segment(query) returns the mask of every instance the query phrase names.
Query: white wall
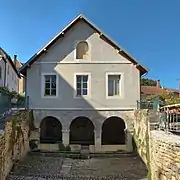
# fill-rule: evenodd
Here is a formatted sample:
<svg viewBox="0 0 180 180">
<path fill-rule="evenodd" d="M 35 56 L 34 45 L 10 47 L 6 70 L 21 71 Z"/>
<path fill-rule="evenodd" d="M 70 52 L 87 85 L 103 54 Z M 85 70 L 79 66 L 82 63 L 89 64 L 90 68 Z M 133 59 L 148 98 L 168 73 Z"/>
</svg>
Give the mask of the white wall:
<svg viewBox="0 0 180 180">
<path fill-rule="evenodd" d="M 13 68 L 12 67 L 8 60 L 7 61 L 6 59 L 7 63 L 3 62 L 5 61 L 3 60 L 0 61 L 0 66 L 2 69 L 2 78 L 0 80 L 0 86 L 4 86 L 4 80 L 5 82 L 5 86 L 8 87 L 9 91 L 16 90 L 14 91 L 18 92 L 18 85 L 19 87 L 18 82 L 19 78 L 17 74 Z M 4 79 L 5 73 L 5 65 L 6 67 L 6 80 Z M 9 68 L 9 72 L 8 70 Z"/>
<path fill-rule="evenodd" d="M 84 23 L 78 23 L 62 38 L 46 53 L 37 60 L 27 71 L 27 95 L 29 96 L 30 108 L 65 108 L 69 109 L 76 108 L 80 108 L 95 109 L 99 108 L 103 109 L 112 108 L 136 108 L 137 106 L 136 101 L 140 99 L 140 72 L 131 62 L 119 54 L 116 49 L 102 39 L 100 37 L 91 27 Z M 106 99 L 106 72 L 114 72 L 123 73 L 122 94 L 121 98 L 115 99 Z M 90 98 L 85 99 L 83 98 L 73 98 L 74 90 L 74 73 L 91 73 L 91 79 Z M 58 77 L 58 98 L 41 98 L 42 86 L 42 73 L 57 73 Z M 86 40 L 90 46 L 91 60 L 75 60 L 75 51 L 76 43 L 82 40 Z"/>
</svg>

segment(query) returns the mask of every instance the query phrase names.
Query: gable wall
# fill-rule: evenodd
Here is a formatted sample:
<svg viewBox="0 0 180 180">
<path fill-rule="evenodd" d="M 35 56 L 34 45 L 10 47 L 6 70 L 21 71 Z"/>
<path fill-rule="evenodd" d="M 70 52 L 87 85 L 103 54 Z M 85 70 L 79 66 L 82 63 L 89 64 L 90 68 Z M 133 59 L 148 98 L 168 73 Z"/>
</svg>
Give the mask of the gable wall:
<svg viewBox="0 0 180 180">
<path fill-rule="evenodd" d="M 30 108 L 69 108 L 67 109 L 75 108 L 86 108 L 90 109 L 95 108 L 136 108 L 136 101 L 140 99 L 140 75 L 139 70 L 136 69 L 134 65 L 117 53 L 117 51 L 111 46 L 102 40 L 96 32 L 87 25 L 83 23 L 79 23 L 65 35 L 65 37 L 61 39 L 46 53 L 38 59 L 31 67 L 27 72 L 27 94 L 30 98 Z M 123 74 L 122 95 L 121 99 L 106 99 L 106 72 L 119 72 Z M 82 98 L 78 99 L 73 97 L 74 91 L 74 73 L 91 73 L 91 80 L 90 97 L 86 99 Z M 58 74 L 58 98 L 41 98 L 42 86 L 42 73 L 50 73 L 54 72 Z M 84 60 L 82 61 L 78 61 L 74 59 L 75 56 L 74 52 L 75 44 L 80 40 L 87 40 L 91 47 L 91 61 Z"/>
<path fill-rule="evenodd" d="M 6 64 L 3 59 L 2 61 L 1 59 L 0 64 L 0 65 L 2 69 L 2 78 L 0 80 L 0 86 L 4 86 L 5 76 L 4 78 L 5 74 L 5 65 L 6 67 L 6 81 L 5 86 L 9 88 L 7 89 L 11 90 L 9 91 L 16 90 L 14 91 L 18 92 L 18 88 L 19 84 L 18 86 L 19 83 L 18 82 L 19 78 L 14 70 L 8 60 L 6 60 L 7 62 Z M 3 54 L 2 54 L 3 56 L 5 55 Z M 8 70 L 9 67 L 9 72 Z"/>
</svg>

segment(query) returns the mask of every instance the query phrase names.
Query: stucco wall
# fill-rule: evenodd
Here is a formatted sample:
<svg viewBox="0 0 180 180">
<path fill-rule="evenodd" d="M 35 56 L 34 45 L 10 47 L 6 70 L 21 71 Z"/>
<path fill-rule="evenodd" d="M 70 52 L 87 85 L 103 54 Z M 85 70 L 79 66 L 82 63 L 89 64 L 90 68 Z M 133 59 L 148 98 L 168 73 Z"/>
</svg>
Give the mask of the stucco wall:
<svg viewBox="0 0 180 180">
<path fill-rule="evenodd" d="M 0 178 L 1 180 L 5 180 L 6 177 L 10 171 L 16 161 L 17 160 L 22 159 L 27 153 L 29 149 L 29 124 L 28 113 L 25 111 L 20 111 L 15 115 L 9 118 L 5 126 L 4 134 L 0 136 Z"/>
<path fill-rule="evenodd" d="M 17 93 L 19 88 L 18 85 L 19 87 L 19 78 L 9 62 L 8 63 L 8 59 L 6 64 L 2 59 L 0 62 L 0 66 L 2 69 L 2 78 L 0 80 L 0 86 L 4 86 L 5 76 L 4 78 L 5 74 L 5 65 L 6 67 L 6 81 L 5 86 L 7 86 L 10 91 L 15 90 Z M 9 67 L 9 72 L 8 70 Z"/>
<path fill-rule="evenodd" d="M 118 53 L 116 49 L 100 38 L 99 34 L 97 33 L 85 23 L 80 23 L 75 26 L 49 50 L 33 64 L 31 68 L 27 70 L 27 94 L 29 97 L 30 108 L 37 108 L 41 109 L 46 108 L 57 108 L 61 109 L 74 108 L 86 108 L 90 109 L 99 108 L 103 109 L 112 108 L 126 108 L 132 109 L 136 108 L 136 101 L 140 99 L 140 74 L 138 69 L 133 64 Z M 106 73 L 115 72 L 122 73 L 121 97 L 117 99 L 106 99 Z M 74 98 L 74 73 L 91 73 L 90 84 L 90 95 L 87 99 L 81 98 Z M 43 86 L 42 81 L 42 73 L 56 73 L 58 76 L 58 98 L 41 98 Z M 91 60 L 75 60 L 75 44 L 81 40 L 87 40 L 90 46 Z"/>
</svg>

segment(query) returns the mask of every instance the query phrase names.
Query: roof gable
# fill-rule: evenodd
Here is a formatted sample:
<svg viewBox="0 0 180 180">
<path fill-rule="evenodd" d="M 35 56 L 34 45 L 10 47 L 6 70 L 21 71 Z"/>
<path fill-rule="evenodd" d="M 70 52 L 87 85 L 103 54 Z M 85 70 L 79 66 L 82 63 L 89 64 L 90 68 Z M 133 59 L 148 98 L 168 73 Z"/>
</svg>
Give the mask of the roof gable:
<svg viewBox="0 0 180 180">
<path fill-rule="evenodd" d="M 0 55 L 2 55 L 3 56 L 4 54 L 6 61 L 7 59 L 12 68 L 20 79 L 21 77 L 19 73 L 14 64 L 14 63 L 9 55 L 0 47 Z"/>
<path fill-rule="evenodd" d="M 78 16 L 72 21 L 59 33 L 50 41 L 27 61 L 19 70 L 20 73 L 24 74 L 26 70 L 26 68 L 32 65 L 37 59 L 39 57 L 51 48 L 52 45 L 56 43 L 59 39 L 64 37 L 65 33 L 71 29 L 76 23 L 80 21 L 84 21 L 86 23 L 97 32 L 99 33 L 101 38 L 108 43 L 114 47 L 119 53 L 121 55 L 126 58 L 130 61 L 135 65 L 136 65 L 136 68 L 140 70 L 141 75 L 146 74 L 148 70 L 144 67 L 134 58 L 128 53 L 123 49 L 115 42 L 104 33 L 89 20 L 83 15 L 79 14 L 81 15 Z"/>
</svg>

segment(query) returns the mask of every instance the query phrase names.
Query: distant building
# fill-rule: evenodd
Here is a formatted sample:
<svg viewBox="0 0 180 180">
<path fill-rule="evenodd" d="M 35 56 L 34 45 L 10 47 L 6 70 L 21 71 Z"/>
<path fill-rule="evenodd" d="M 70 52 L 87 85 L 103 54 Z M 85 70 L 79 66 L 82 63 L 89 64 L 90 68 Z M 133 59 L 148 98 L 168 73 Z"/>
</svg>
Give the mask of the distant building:
<svg viewBox="0 0 180 180">
<path fill-rule="evenodd" d="M 171 91 L 173 95 L 176 99 L 177 98 L 179 97 L 179 90 L 175 89 L 168 88 L 164 87 L 161 87 L 160 82 L 160 80 L 157 80 L 156 86 L 141 86 L 141 97 L 144 98 L 150 95 L 155 95 L 166 94 L 168 95 Z"/>
<path fill-rule="evenodd" d="M 14 91 L 19 92 L 19 82 L 20 76 L 10 56 L 0 47 L 0 87 L 6 87 L 10 90 L 8 91 Z"/>
<path fill-rule="evenodd" d="M 25 92 L 25 80 L 21 75 L 21 78 L 19 80 L 19 87 L 17 88 L 19 88 L 18 92 L 20 93 L 18 94 L 21 94 Z M 14 64 L 17 70 L 19 70 L 23 65 L 23 63 L 18 60 L 17 55 L 14 55 Z"/>
</svg>

